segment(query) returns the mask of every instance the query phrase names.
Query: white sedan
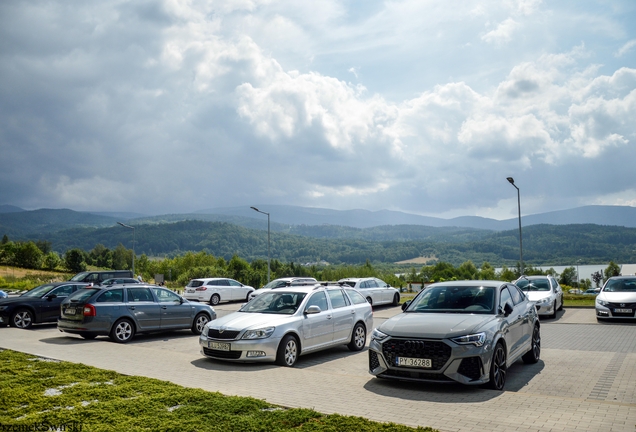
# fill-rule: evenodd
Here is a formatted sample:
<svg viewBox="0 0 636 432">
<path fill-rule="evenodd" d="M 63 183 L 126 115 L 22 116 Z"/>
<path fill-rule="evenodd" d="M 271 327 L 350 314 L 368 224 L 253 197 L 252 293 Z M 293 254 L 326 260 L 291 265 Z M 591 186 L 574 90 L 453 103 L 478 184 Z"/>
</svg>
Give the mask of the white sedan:
<svg viewBox="0 0 636 432">
<path fill-rule="evenodd" d="M 347 285 L 358 290 L 367 300 L 372 306 L 387 304 L 398 305 L 400 300 L 400 295 L 398 290 L 380 279 L 371 277 L 367 278 L 347 278 L 339 280 L 338 283 Z"/>
<path fill-rule="evenodd" d="M 200 279 L 192 279 L 184 289 L 184 297 L 187 299 L 202 302 L 208 302 L 212 305 L 216 305 L 222 301 L 248 301 L 250 294 L 254 291 L 253 287 L 242 284 L 236 280 L 225 278 L 202 278 Z"/>
</svg>

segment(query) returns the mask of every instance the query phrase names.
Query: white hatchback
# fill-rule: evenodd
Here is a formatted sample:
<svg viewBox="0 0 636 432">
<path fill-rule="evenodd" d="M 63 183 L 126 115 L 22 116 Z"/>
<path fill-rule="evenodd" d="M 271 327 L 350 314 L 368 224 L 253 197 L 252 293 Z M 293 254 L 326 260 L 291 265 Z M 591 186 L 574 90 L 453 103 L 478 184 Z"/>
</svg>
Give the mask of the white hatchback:
<svg viewBox="0 0 636 432">
<path fill-rule="evenodd" d="M 338 283 L 347 285 L 358 290 L 367 300 L 372 306 L 387 304 L 398 305 L 400 300 L 400 295 L 398 290 L 380 279 L 371 277 L 367 278 L 347 278 L 339 280 Z"/>
<path fill-rule="evenodd" d="M 244 285 L 237 281 L 229 278 L 203 278 L 199 279 L 192 279 L 184 289 L 184 297 L 187 299 L 202 302 L 208 302 L 213 305 L 217 305 L 220 301 L 247 301 L 254 288 L 250 286 Z"/>
</svg>

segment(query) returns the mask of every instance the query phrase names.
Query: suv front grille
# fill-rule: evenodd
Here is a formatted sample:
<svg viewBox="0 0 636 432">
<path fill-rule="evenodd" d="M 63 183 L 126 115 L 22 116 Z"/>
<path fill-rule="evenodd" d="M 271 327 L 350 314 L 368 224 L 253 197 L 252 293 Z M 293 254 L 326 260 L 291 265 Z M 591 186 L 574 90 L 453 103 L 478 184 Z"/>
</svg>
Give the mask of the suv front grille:
<svg viewBox="0 0 636 432">
<path fill-rule="evenodd" d="M 463 359 L 458 369 L 458 373 L 459 373 L 473 380 L 477 380 L 481 377 L 482 373 L 482 365 L 480 357 L 470 357 Z"/>
<path fill-rule="evenodd" d="M 236 339 L 236 338 L 240 332 L 241 331 L 229 330 L 225 330 L 221 332 L 217 329 L 210 328 L 208 331 L 208 338 L 218 339 L 225 340 L 229 340 Z"/>
<path fill-rule="evenodd" d="M 432 370 L 441 370 L 451 356 L 451 347 L 443 342 L 439 341 L 433 341 L 417 339 L 392 339 L 382 344 L 382 351 L 384 356 L 390 365 L 396 366 L 396 357 L 405 357 L 427 359 L 431 359 L 432 363 Z"/>
</svg>

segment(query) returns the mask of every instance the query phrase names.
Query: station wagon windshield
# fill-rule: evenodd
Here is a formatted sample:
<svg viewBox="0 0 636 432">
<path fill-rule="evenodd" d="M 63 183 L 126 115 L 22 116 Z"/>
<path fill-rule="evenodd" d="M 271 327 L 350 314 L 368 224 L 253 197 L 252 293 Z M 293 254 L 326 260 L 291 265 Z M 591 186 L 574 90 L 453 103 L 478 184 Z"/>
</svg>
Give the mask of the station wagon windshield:
<svg viewBox="0 0 636 432">
<path fill-rule="evenodd" d="M 269 292 L 260 295 L 242 307 L 239 311 L 241 312 L 256 313 L 279 314 L 292 315 L 297 311 L 307 293 L 279 292 Z"/>
<path fill-rule="evenodd" d="M 495 291 L 494 287 L 472 286 L 439 286 L 428 288 L 413 300 L 405 312 L 427 313 L 463 313 L 486 314 L 493 314 L 495 309 L 494 307 Z"/>
</svg>

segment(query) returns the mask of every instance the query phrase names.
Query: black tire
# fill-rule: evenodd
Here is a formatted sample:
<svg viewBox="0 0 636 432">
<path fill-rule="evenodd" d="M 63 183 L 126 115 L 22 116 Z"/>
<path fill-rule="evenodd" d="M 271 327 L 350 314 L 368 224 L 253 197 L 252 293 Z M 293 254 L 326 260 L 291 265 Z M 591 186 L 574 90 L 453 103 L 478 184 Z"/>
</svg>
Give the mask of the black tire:
<svg viewBox="0 0 636 432">
<path fill-rule="evenodd" d="M 210 301 L 209 303 L 214 306 L 219 304 L 220 300 L 220 296 L 217 294 L 213 294 L 210 299 Z"/>
<path fill-rule="evenodd" d="M 534 326 L 531 345 L 531 350 L 522 356 L 522 360 L 527 364 L 533 364 L 538 362 L 540 358 L 541 342 L 540 329 L 538 325 Z"/>
<path fill-rule="evenodd" d="M 275 364 L 282 366 L 293 367 L 296 363 L 298 358 L 299 352 L 298 341 L 294 336 L 290 335 L 286 335 L 282 340 L 278 347 L 276 359 Z"/>
<path fill-rule="evenodd" d="M 110 337 L 114 342 L 121 343 L 126 343 L 130 341 L 134 337 L 135 333 L 135 328 L 134 323 L 127 319 L 119 319 L 113 326 L 110 333 Z"/>
<path fill-rule="evenodd" d="M 246 295 L 245 302 L 248 302 L 249 300 L 250 294 L 252 293 L 249 293 Z"/>
<path fill-rule="evenodd" d="M 369 304 L 372 305 L 373 305 L 373 302 L 371 297 L 367 297 L 366 299 Z"/>
<path fill-rule="evenodd" d="M 562 311 L 563 309 L 563 294 L 561 297 L 561 301 L 560 305 L 558 309 L 558 311 Z"/>
<path fill-rule="evenodd" d="M 506 364 L 506 353 L 503 344 L 498 342 L 493 351 L 493 356 L 490 367 L 490 380 L 488 384 L 488 387 L 494 390 L 502 391 L 505 385 L 507 369 Z"/>
<path fill-rule="evenodd" d="M 192 333 L 196 335 L 200 335 L 205 327 L 205 326 L 210 320 L 209 316 L 204 313 L 200 313 L 195 316 L 191 329 Z"/>
<path fill-rule="evenodd" d="M 10 321 L 10 325 L 17 328 L 28 329 L 32 327 L 34 321 L 34 316 L 33 312 L 27 309 L 19 309 L 12 314 Z"/>
<path fill-rule="evenodd" d="M 400 295 L 397 293 L 395 293 L 393 298 L 392 305 L 393 306 L 398 306 L 400 299 Z"/>
<path fill-rule="evenodd" d="M 347 345 L 350 350 L 355 352 L 360 351 L 365 347 L 366 343 L 366 338 L 367 338 L 365 326 L 361 323 L 357 323 L 354 327 L 352 333 L 351 339 L 348 345 Z"/>
<path fill-rule="evenodd" d="M 556 299 L 553 303 L 553 313 L 550 315 L 548 316 L 552 319 L 555 319 L 557 314 L 556 303 Z"/>
<path fill-rule="evenodd" d="M 88 340 L 92 340 L 96 338 L 97 335 L 96 334 L 88 333 L 80 333 L 80 336 L 84 339 Z"/>
</svg>

